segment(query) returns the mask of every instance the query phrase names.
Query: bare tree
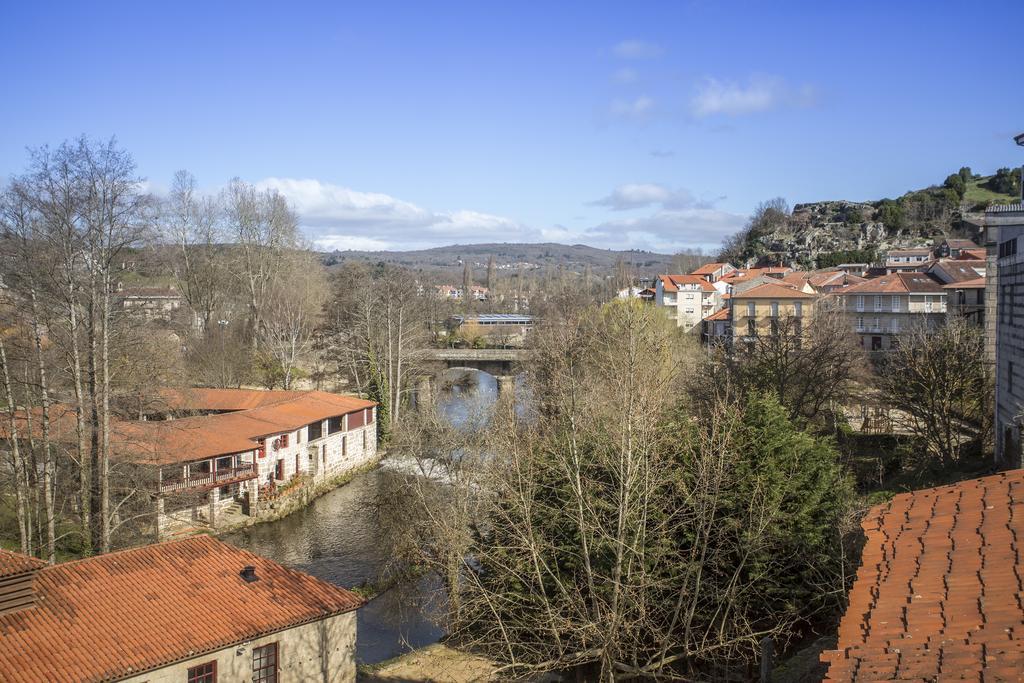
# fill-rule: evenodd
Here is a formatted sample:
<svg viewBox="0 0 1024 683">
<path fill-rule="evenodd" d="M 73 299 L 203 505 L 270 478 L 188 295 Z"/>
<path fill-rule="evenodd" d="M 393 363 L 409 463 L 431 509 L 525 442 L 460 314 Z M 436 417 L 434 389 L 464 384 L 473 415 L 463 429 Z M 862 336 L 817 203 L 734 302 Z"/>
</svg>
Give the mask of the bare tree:
<svg viewBox="0 0 1024 683">
<path fill-rule="evenodd" d="M 284 275 L 272 294 L 263 326 L 261 347 L 281 369 L 284 390 L 291 389 L 296 369 L 311 350 L 314 334 L 319 325 L 328 293 L 326 276 L 315 255 L 307 252 L 291 253 L 282 266 Z"/>
<path fill-rule="evenodd" d="M 882 391 L 889 403 L 905 416 L 901 425 L 920 438 L 930 456 L 943 465 L 951 465 L 960 461 L 967 446 L 974 443 L 983 451 L 990 445 L 992 426 L 992 412 L 993 379 L 991 369 L 985 361 L 982 331 L 961 318 L 954 318 L 942 327 L 933 328 L 923 320 L 901 334 L 899 346 L 890 352 L 880 367 L 879 380 Z"/>
<path fill-rule="evenodd" d="M 186 171 L 178 171 L 174 177 L 169 195 L 163 206 L 162 221 L 166 239 L 174 245 L 175 253 L 173 272 L 179 290 L 193 312 L 200 329 L 205 335 L 214 321 L 213 317 L 229 293 L 229 261 L 222 221 L 224 210 L 217 198 L 198 196 L 194 177 Z"/>
<path fill-rule="evenodd" d="M 250 332 L 253 344 L 257 344 L 281 265 L 287 254 L 298 247 L 297 219 L 284 198 L 275 189 L 261 191 L 235 178 L 226 191 L 224 199 L 229 229 L 241 256 L 235 274 L 239 279 L 246 296 L 249 313 Z"/>
</svg>

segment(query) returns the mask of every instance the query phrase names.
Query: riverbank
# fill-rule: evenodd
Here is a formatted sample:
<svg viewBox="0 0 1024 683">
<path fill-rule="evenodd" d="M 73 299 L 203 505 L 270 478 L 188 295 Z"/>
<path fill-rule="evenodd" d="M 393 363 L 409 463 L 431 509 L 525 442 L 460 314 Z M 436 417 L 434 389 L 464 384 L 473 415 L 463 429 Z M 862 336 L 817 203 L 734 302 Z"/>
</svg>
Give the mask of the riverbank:
<svg viewBox="0 0 1024 683">
<path fill-rule="evenodd" d="M 375 665 L 359 667 L 357 681 L 364 683 L 393 683 L 417 681 L 427 683 L 480 683 L 500 680 L 495 672 L 498 667 L 492 662 L 484 658 L 458 651 L 443 644 L 437 643 L 399 656 Z"/>
<path fill-rule="evenodd" d="M 296 512 L 306 508 L 321 496 L 349 483 L 358 476 L 377 469 L 388 453 L 379 451 L 373 459 L 362 465 L 331 478 L 312 485 L 303 485 L 265 505 L 256 515 L 243 517 L 234 522 L 219 525 L 210 532 L 219 537 L 231 534 L 256 525 L 278 521 Z"/>
</svg>

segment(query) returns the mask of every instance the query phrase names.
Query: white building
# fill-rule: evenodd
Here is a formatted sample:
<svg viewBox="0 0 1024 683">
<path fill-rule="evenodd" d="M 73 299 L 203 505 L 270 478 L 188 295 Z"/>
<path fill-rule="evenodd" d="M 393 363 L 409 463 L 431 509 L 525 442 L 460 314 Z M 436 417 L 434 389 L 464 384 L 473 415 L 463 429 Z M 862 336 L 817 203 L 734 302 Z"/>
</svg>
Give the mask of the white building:
<svg viewBox="0 0 1024 683">
<path fill-rule="evenodd" d="M 688 331 L 701 332 L 701 321 L 722 307 L 722 295 L 709 281 L 698 275 L 659 275 L 656 283 L 655 294 L 655 305 L 666 308 L 670 318 L 676 325 Z"/>
<path fill-rule="evenodd" d="M 155 471 L 157 498 L 157 531 L 159 536 L 178 526 L 218 526 L 218 517 L 230 509 L 240 515 L 258 516 L 268 503 L 295 485 L 315 486 L 377 460 L 376 404 L 367 400 L 323 392 L 265 391 L 221 389 L 196 389 L 165 393 L 165 414 L 193 414 L 183 418 L 117 423 L 115 446 L 127 459 Z"/>
<path fill-rule="evenodd" d="M 899 335 L 915 325 L 923 324 L 935 329 L 946 322 L 947 292 L 939 281 L 924 273 L 912 272 L 900 272 L 874 278 L 835 292 L 842 302 L 847 317 L 858 336 L 862 347 L 871 351 L 884 351 L 893 348 L 898 342 Z"/>
</svg>

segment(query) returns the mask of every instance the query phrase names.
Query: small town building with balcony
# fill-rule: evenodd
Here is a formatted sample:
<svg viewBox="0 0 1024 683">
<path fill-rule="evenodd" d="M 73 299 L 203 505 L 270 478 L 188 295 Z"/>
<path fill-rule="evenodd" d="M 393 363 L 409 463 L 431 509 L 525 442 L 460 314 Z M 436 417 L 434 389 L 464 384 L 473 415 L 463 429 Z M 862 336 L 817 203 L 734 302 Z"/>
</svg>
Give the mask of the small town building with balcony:
<svg viewBox="0 0 1024 683">
<path fill-rule="evenodd" d="M 871 279 L 835 292 L 842 302 L 842 307 L 863 348 L 870 351 L 884 351 L 894 348 L 898 343 L 899 334 L 909 331 L 913 326 L 922 324 L 933 330 L 945 322 L 947 303 L 947 291 L 939 281 L 927 274 L 919 272 L 899 272 Z"/>
<path fill-rule="evenodd" d="M 669 317 L 676 325 L 688 332 L 701 332 L 701 321 L 722 307 L 722 296 L 718 289 L 706 278 L 695 273 L 687 275 L 659 275 L 656 281 L 654 302 L 657 306 L 665 308 Z"/>
<path fill-rule="evenodd" d="M 759 337 L 779 334 L 784 322 L 789 333 L 798 336 L 802 334 L 803 327 L 813 315 L 813 308 L 819 296 L 794 285 L 780 282 L 759 284 L 742 291 L 734 291 L 730 299 L 732 343 L 736 349 L 742 345 L 753 345 Z"/>
<path fill-rule="evenodd" d="M 220 527 L 224 515 L 237 522 L 239 516 L 257 517 L 266 512 L 282 494 L 299 486 L 317 487 L 377 460 L 375 402 L 320 391 L 286 392 L 219 389 L 201 389 L 163 392 L 164 416 L 172 419 L 120 422 L 115 426 L 122 457 L 155 473 L 157 516 L 157 535 L 161 538 L 181 527 Z M 173 419 L 180 412 L 191 416 Z"/>
</svg>

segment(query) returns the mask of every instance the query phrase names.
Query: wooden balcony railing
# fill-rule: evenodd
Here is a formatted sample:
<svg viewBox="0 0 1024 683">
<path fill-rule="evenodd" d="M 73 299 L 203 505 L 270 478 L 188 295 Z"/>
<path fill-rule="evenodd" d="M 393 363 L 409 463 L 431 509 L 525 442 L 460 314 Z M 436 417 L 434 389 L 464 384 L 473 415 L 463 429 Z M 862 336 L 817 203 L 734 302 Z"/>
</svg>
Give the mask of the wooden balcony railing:
<svg viewBox="0 0 1024 683">
<path fill-rule="evenodd" d="M 162 479 L 159 491 L 163 493 L 185 489 L 219 486 L 251 479 L 257 477 L 257 468 L 255 463 L 250 463 L 231 468 L 220 469 L 215 472 L 201 473 L 196 473 L 186 478 Z"/>
</svg>

